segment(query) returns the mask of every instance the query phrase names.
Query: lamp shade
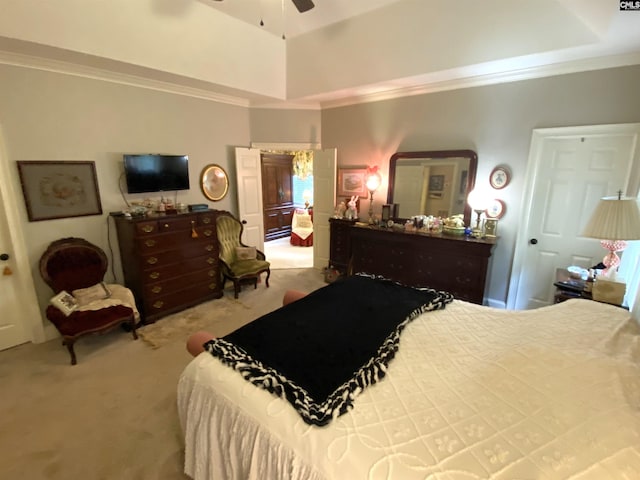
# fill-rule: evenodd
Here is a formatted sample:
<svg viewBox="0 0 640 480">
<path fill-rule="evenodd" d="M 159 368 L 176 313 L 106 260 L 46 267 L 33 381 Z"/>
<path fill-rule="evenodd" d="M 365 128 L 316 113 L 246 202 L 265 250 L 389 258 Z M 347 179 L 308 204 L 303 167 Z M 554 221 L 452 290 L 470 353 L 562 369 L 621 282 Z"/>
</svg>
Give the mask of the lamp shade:
<svg viewBox="0 0 640 480">
<path fill-rule="evenodd" d="M 467 202 L 472 209 L 476 211 L 488 209 L 491 199 L 488 192 L 477 189 L 475 189 L 468 193 Z"/>
<path fill-rule="evenodd" d="M 629 198 L 613 196 L 602 198 L 598 204 L 582 233 L 582 236 L 604 240 L 636 240 L 640 239 L 640 212 L 636 198 Z"/>
<path fill-rule="evenodd" d="M 365 176 L 366 187 L 370 192 L 374 192 L 380 187 L 382 179 L 380 174 L 378 171 L 378 166 L 372 166 L 367 168 L 367 172 Z"/>
</svg>

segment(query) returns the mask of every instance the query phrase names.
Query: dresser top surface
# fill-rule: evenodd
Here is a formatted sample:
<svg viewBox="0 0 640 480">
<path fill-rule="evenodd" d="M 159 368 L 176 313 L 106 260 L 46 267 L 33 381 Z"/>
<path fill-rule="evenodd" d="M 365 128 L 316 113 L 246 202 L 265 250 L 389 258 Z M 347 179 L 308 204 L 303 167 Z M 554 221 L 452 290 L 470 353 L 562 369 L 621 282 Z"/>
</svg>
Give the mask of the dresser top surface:
<svg viewBox="0 0 640 480">
<path fill-rule="evenodd" d="M 493 245 L 497 243 L 498 237 L 489 237 L 479 238 L 462 235 L 450 235 L 443 233 L 434 233 L 415 231 L 410 231 L 400 230 L 396 228 L 388 228 L 358 223 L 351 226 L 356 230 L 376 232 L 389 235 L 395 235 L 421 237 L 431 238 L 449 241 L 453 241 L 469 243 L 484 244 L 488 244 Z"/>
</svg>

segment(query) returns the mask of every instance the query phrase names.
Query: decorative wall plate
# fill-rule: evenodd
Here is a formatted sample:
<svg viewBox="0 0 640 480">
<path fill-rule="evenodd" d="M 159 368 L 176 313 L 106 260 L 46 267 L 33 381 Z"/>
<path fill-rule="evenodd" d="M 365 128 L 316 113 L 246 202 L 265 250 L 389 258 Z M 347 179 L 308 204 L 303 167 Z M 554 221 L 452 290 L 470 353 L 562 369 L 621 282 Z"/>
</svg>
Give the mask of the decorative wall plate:
<svg viewBox="0 0 640 480">
<path fill-rule="evenodd" d="M 489 181 L 491 186 L 495 189 L 501 189 L 507 186 L 510 181 L 511 177 L 510 171 L 507 167 L 499 166 L 494 168 L 490 175 Z"/>
<path fill-rule="evenodd" d="M 492 218 L 499 219 L 503 217 L 506 212 L 506 206 L 503 200 L 495 199 L 491 201 L 490 205 L 485 212 L 485 214 L 488 218 Z"/>
</svg>

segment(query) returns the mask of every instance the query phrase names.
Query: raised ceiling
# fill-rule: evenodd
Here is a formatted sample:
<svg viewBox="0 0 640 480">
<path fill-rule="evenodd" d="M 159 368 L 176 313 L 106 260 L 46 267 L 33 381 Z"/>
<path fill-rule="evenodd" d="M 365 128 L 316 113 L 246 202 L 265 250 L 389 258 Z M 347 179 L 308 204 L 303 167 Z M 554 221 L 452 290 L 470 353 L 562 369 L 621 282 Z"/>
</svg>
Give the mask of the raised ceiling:
<svg viewBox="0 0 640 480">
<path fill-rule="evenodd" d="M 314 0 L 315 9 L 299 14 L 288 0 L 165 0 L 90 2 L 83 0 L 1 0 L 3 13 L 0 17 L 0 63 L 52 70 L 250 106 L 326 107 L 434 91 L 628 65 L 640 64 L 640 12 L 619 11 L 619 0 Z"/>
</svg>

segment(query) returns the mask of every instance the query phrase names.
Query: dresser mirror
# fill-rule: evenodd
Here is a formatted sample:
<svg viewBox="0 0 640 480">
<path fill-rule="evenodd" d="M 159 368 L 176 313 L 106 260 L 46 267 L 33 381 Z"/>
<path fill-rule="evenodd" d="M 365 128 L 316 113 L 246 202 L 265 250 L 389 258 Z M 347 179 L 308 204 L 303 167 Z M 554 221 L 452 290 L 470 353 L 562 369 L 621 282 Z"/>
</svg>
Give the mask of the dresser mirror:
<svg viewBox="0 0 640 480">
<path fill-rule="evenodd" d="M 466 201 L 467 195 L 474 188 L 477 165 L 477 154 L 470 150 L 448 150 L 446 151 L 432 151 L 398 152 L 391 156 L 388 176 L 389 182 L 387 204 L 397 204 L 394 220 L 404 220 L 416 215 L 431 215 L 444 218 L 463 213 L 465 226 L 471 223 L 471 209 Z"/>
</svg>

